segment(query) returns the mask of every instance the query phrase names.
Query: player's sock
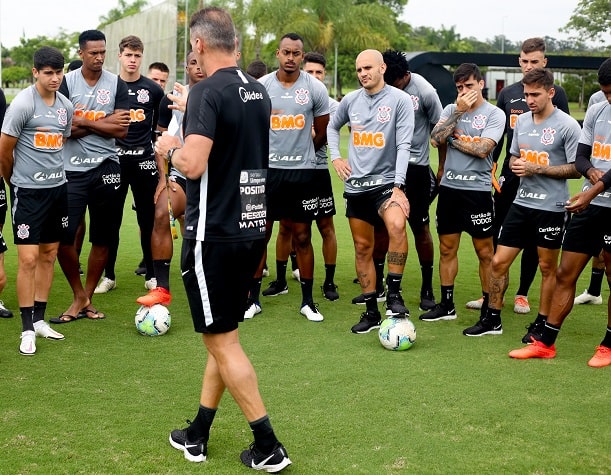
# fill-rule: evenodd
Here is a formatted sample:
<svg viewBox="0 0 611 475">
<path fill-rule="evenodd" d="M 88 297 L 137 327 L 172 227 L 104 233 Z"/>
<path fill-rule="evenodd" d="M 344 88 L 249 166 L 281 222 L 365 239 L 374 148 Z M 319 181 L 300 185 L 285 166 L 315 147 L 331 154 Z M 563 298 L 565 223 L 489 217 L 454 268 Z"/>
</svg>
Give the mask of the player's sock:
<svg viewBox="0 0 611 475">
<path fill-rule="evenodd" d="M 422 278 L 421 295 L 424 295 L 429 293 L 432 294 L 432 289 L 433 267 L 433 261 L 420 261 L 420 265 Z"/>
<path fill-rule="evenodd" d="M 482 306 L 480 310 L 480 317 L 481 317 L 485 316 L 488 309 L 489 299 L 489 293 L 487 292 L 482 292 L 483 302 L 482 301 Z M 499 316 L 500 318 L 500 313 Z"/>
<path fill-rule="evenodd" d="M 44 320 L 44 317 L 47 305 L 47 302 L 35 301 L 34 300 L 33 315 L 33 322 Z"/>
<path fill-rule="evenodd" d="M 367 312 L 378 312 L 377 298 L 377 292 L 373 291 L 375 292 L 363 293 L 363 298 L 365 303 Z"/>
<path fill-rule="evenodd" d="M 393 273 L 389 271 L 386 280 L 387 285 L 389 294 L 399 294 L 401 288 L 402 274 Z"/>
<path fill-rule="evenodd" d="M 601 343 L 601 345 L 606 347 L 611 348 L 611 327 L 607 327 L 607 329 L 604 338 Z"/>
<path fill-rule="evenodd" d="M 516 295 L 527 296 L 538 270 L 538 253 L 536 247 L 531 246 L 527 246 L 523 251 L 521 262 L 519 287 Z"/>
<path fill-rule="evenodd" d="M 313 279 L 308 279 L 300 278 L 301 287 L 302 295 L 302 306 L 312 302 L 313 300 L 312 292 L 313 286 Z"/>
<path fill-rule="evenodd" d="M 325 264 L 325 278 L 324 285 L 332 284 L 334 283 L 334 279 L 336 267 L 336 264 Z"/>
<path fill-rule="evenodd" d="M 202 439 L 208 442 L 210 429 L 217 411 L 217 410 L 200 405 L 196 416 L 189 427 L 186 429 L 188 440 L 193 442 Z"/>
<path fill-rule="evenodd" d="M 376 290 L 384 290 L 384 274 L 385 258 L 374 258 L 374 263 L 376 275 Z"/>
<path fill-rule="evenodd" d="M 29 330 L 34 331 L 33 318 L 34 307 L 20 307 L 20 313 L 22 324 L 22 331 L 27 331 Z"/>
<path fill-rule="evenodd" d="M 278 260 L 276 260 L 276 281 L 281 284 L 286 284 L 286 273 L 288 262 L 287 260 L 282 261 Z"/>
<path fill-rule="evenodd" d="M 450 310 L 454 308 L 453 295 L 454 285 L 449 286 L 445 286 L 441 285 L 441 303 L 445 309 Z"/>
<path fill-rule="evenodd" d="M 295 270 L 299 268 L 297 261 L 297 256 L 295 252 L 291 252 L 289 257 L 290 257 L 291 262 L 291 266 L 292 270 Z"/>
<path fill-rule="evenodd" d="M 592 269 L 590 283 L 589 282 L 588 292 L 590 295 L 597 296 L 601 296 L 601 290 L 604 274 L 605 276 L 605 269 Z"/>
<path fill-rule="evenodd" d="M 249 422 L 254 438 L 256 447 L 264 454 L 268 454 L 271 453 L 278 442 L 270 422 L 269 417 L 266 415 L 261 418 L 251 422 Z"/>
<path fill-rule="evenodd" d="M 253 276 L 251 283 L 249 294 L 249 299 L 255 301 L 255 302 L 259 302 L 260 298 L 260 293 L 262 282 L 262 277 L 257 278 Z"/>
<path fill-rule="evenodd" d="M 543 332 L 541 339 L 542 343 L 548 346 L 552 346 L 555 342 L 560 331 L 560 327 L 554 325 L 546 322 L 544 327 Z"/>
<path fill-rule="evenodd" d="M 169 291 L 170 289 L 170 269 L 171 259 L 162 259 L 158 260 L 153 260 L 153 269 L 157 282 L 157 286 L 165 289 Z"/>
</svg>

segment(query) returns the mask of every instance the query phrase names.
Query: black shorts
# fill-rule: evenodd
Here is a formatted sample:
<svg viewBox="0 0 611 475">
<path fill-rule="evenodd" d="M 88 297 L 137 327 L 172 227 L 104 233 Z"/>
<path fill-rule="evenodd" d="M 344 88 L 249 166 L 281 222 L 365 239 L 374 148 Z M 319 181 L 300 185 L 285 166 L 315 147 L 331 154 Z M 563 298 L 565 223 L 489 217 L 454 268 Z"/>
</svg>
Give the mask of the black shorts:
<svg viewBox="0 0 611 475">
<path fill-rule="evenodd" d="M 384 222 L 379 213 L 380 209 L 391 196 L 393 190 L 394 184 L 388 184 L 366 192 L 355 194 L 349 194 L 343 193 L 346 200 L 346 217 L 358 219 L 366 222 L 377 228 L 381 227 L 385 228 Z"/>
<path fill-rule="evenodd" d="M 5 183 L 3 177 L 0 177 L 0 229 L 4 225 L 6 221 L 7 207 L 7 199 Z"/>
<path fill-rule="evenodd" d="M 316 183 L 317 171 L 313 169 L 305 170 L 295 170 L 269 169 L 267 185 L 267 220 L 272 221 L 278 221 L 285 219 L 300 223 L 310 223 L 319 217 L 319 189 Z"/>
<path fill-rule="evenodd" d="M 2 232 L 0 232 L 0 254 L 2 254 L 8 250 L 7 246 L 3 236 Z"/>
<path fill-rule="evenodd" d="M 501 187 L 501 192 L 494 190 L 494 200 L 495 218 L 494 222 L 495 236 L 498 236 L 498 233 L 517 194 L 520 182 L 520 177 L 518 177 L 510 170 L 505 170 L 499 178 L 499 184 Z"/>
<path fill-rule="evenodd" d="M 75 172 L 67 171 L 69 217 L 68 228 L 62 237 L 62 244 L 73 244 L 77 227 L 88 208 L 90 217 L 89 232 L 89 239 L 92 244 L 104 246 L 110 245 L 116 237 L 117 231 L 120 225 L 123 208 L 120 191 L 121 181 L 120 166 L 117 162 L 107 159 L 96 168 L 83 172 Z"/>
<path fill-rule="evenodd" d="M 509 247 L 523 249 L 535 243 L 539 247 L 549 249 L 560 249 L 567 221 L 569 217 L 567 212 L 555 212 L 535 209 L 513 204 L 510 208 L 504 221 L 500 229 L 500 233 L 498 239 L 498 244 Z"/>
<path fill-rule="evenodd" d="M 470 234 L 473 238 L 482 239 L 494 236 L 493 224 L 494 212 L 494 206 L 491 193 L 487 191 L 481 191 L 459 190 L 445 186 L 440 186 L 437 208 L 437 234 L 457 234 L 464 231 Z"/>
<path fill-rule="evenodd" d="M 574 214 L 566 230 L 561 250 L 585 254 L 592 256 L 598 256 L 602 248 L 607 252 L 611 252 L 611 208 L 609 208 L 593 205 L 589 205 L 585 210 L 578 214 Z"/>
<path fill-rule="evenodd" d="M 69 225 L 67 183 L 56 187 L 39 189 L 33 188 L 11 187 L 12 218 L 14 239 L 15 245 L 37 245 L 43 243 L 52 243 L 59 242 Z"/>
<path fill-rule="evenodd" d="M 170 174 L 168 178 L 169 180 L 170 181 L 176 183 L 182 188 L 184 194 L 185 193 L 186 195 L 186 180 L 183 176 L 174 174 Z"/>
<path fill-rule="evenodd" d="M 316 186 L 318 189 L 318 214 L 316 219 L 320 219 L 336 215 L 336 211 L 332 186 L 331 176 L 328 169 L 318 169 L 314 171 L 316 176 L 315 181 Z"/>
<path fill-rule="evenodd" d="M 207 242 L 185 239 L 183 243 L 181 259 L 182 276 L 190 308 L 195 331 L 199 333 L 225 333 L 235 330 L 243 320 L 247 305 L 247 300 L 252 278 L 262 257 L 266 245 L 264 239 L 241 242 Z"/>
<path fill-rule="evenodd" d="M 436 185 L 436 178 L 430 166 L 414 165 L 409 164 L 406 180 L 405 190 L 410 206 L 410 214 L 408 221 L 410 225 L 413 229 L 417 229 L 430 222 L 429 209 L 434 193 Z"/>
</svg>

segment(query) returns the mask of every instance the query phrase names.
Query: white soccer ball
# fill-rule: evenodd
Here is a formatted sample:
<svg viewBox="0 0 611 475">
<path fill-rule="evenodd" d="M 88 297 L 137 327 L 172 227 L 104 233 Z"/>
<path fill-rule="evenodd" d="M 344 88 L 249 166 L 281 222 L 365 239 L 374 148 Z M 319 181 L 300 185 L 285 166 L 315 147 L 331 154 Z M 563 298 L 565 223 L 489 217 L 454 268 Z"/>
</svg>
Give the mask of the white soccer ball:
<svg viewBox="0 0 611 475">
<path fill-rule="evenodd" d="M 406 350 L 412 347 L 416 340 L 416 329 L 412 321 L 405 317 L 399 317 L 391 316 L 382 321 L 378 333 L 380 342 L 384 348 L 395 351 L 401 351 Z"/>
<path fill-rule="evenodd" d="M 135 322 L 136 328 L 140 334 L 148 336 L 159 336 L 164 334 L 169 330 L 171 323 L 171 316 L 168 308 L 160 304 L 156 304 L 151 307 L 141 306 L 137 311 L 135 317 Z"/>
</svg>

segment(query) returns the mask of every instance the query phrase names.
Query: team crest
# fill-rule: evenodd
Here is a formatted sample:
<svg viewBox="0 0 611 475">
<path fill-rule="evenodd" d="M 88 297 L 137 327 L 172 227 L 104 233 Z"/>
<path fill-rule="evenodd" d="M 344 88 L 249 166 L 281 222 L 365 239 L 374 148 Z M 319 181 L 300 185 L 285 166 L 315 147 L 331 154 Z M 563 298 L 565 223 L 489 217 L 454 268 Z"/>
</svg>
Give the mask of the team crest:
<svg viewBox="0 0 611 475">
<path fill-rule="evenodd" d="M 19 224 L 17 227 L 17 237 L 20 239 L 27 239 L 29 236 L 29 227 L 31 226 L 24 224 Z"/>
<path fill-rule="evenodd" d="M 545 145 L 549 145 L 553 144 L 554 140 L 554 136 L 556 132 L 556 130 L 552 128 L 544 128 L 542 132 L 541 143 Z"/>
<path fill-rule="evenodd" d="M 96 102 L 101 105 L 106 105 L 110 103 L 110 90 L 104 89 L 100 89 L 98 90 L 97 91 L 97 95 Z"/>
<path fill-rule="evenodd" d="M 145 89 L 139 89 L 137 92 L 137 101 L 140 103 L 148 103 L 149 101 L 149 91 Z"/>
<path fill-rule="evenodd" d="M 472 124 L 471 124 L 474 129 L 480 130 L 485 128 L 487 116 L 483 115 L 480 114 L 473 117 Z"/>
<path fill-rule="evenodd" d="M 67 112 L 65 108 L 61 108 L 56 111 L 59 125 L 64 126 L 67 124 Z"/>
<path fill-rule="evenodd" d="M 411 98 L 413 103 L 413 107 L 414 111 L 419 110 L 419 97 L 414 95 L 410 95 Z"/>
<path fill-rule="evenodd" d="M 391 107 L 387 106 L 381 106 L 378 108 L 377 121 L 381 123 L 385 123 L 390 121 L 390 115 Z"/>
<path fill-rule="evenodd" d="M 304 88 L 300 88 L 300 89 L 295 90 L 295 102 L 300 105 L 304 105 L 309 103 L 309 92 L 308 90 Z"/>
</svg>

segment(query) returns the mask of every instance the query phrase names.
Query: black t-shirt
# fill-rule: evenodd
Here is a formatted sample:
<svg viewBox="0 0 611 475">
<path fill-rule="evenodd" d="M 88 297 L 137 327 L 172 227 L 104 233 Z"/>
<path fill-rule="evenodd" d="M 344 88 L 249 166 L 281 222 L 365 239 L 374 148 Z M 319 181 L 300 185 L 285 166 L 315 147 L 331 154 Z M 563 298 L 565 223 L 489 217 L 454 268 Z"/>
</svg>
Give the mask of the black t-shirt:
<svg viewBox="0 0 611 475">
<path fill-rule="evenodd" d="M 151 138 L 151 132 L 156 129 L 158 118 L 160 102 L 164 96 L 164 92 L 159 85 L 150 79 L 144 76 L 140 76 L 139 80 L 132 82 L 126 82 L 128 90 L 130 117 L 130 123 L 127 136 L 123 139 L 117 139 L 116 141 L 119 148 L 119 156 L 138 158 L 149 158 L 153 153 Z"/>
<path fill-rule="evenodd" d="M 159 105 L 158 123 L 159 127 L 166 129 L 168 128 L 170 123 L 172 119 L 172 109 L 168 109 L 172 102 L 166 95 L 164 95 Z"/>
<path fill-rule="evenodd" d="M 187 202 L 185 216 L 185 238 L 210 241 L 244 241 L 264 238 L 266 217 L 265 184 L 268 165 L 271 102 L 263 85 L 236 67 L 219 69 L 210 77 L 198 83 L 190 89 L 183 128 L 186 141 L 192 133 L 210 138 L 213 142 L 206 172 L 198 180 L 187 180 Z"/>
</svg>

